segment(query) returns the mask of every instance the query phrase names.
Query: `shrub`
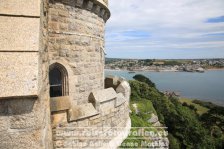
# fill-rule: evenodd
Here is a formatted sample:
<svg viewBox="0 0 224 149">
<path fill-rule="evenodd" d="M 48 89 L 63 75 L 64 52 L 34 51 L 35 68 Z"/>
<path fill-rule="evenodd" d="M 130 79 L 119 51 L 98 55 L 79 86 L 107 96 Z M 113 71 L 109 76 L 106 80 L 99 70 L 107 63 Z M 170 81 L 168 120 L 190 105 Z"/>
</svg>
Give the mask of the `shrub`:
<svg viewBox="0 0 224 149">
<path fill-rule="evenodd" d="M 155 84 L 148 78 L 143 75 L 139 74 L 138 74 L 133 77 L 133 78 L 138 81 L 143 82 L 147 84 L 151 87 L 155 87 Z"/>
</svg>

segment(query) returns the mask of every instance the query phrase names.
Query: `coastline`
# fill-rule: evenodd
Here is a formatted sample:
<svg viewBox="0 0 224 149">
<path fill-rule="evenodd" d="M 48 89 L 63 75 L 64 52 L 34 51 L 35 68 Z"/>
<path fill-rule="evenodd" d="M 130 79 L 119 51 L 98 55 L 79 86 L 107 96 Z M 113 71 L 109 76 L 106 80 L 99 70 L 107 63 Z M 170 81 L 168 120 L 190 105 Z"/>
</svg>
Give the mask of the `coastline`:
<svg viewBox="0 0 224 149">
<path fill-rule="evenodd" d="M 187 99 L 192 101 L 197 100 L 204 102 L 209 102 L 217 106 L 219 106 L 224 107 L 224 102 L 223 102 L 220 100 L 205 99 L 193 98 L 184 96 L 180 96 L 177 98 L 182 99 Z"/>
<path fill-rule="evenodd" d="M 207 69 L 204 70 L 208 71 L 219 70 L 224 70 L 224 68 L 211 68 Z"/>
<path fill-rule="evenodd" d="M 105 69 L 103 70 L 110 71 L 121 71 L 134 72 L 182 72 L 184 71 L 170 70 L 158 70 L 160 71 L 152 70 L 134 70 L 132 71 L 124 69 Z M 224 70 L 224 69 L 223 68 L 223 70 Z"/>
<path fill-rule="evenodd" d="M 130 70 L 132 71 L 125 69 L 110 69 L 106 68 L 103 70 L 110 71 L 120 71 L 135 72 L 188 72 L 188 71 L 173 70 L 168 69 L 156 70 Z M 220 69 L 220 71 L 224 70 L 224 68 L 211 68 L 207 69 L 204 69 L 204 71 L 219 71 Z M 195 73 L 195 72 L 198 73 L 204 73 L 202 72 L 198 72 L 194 71 L 194 72 L 189 72 L 191 73 Z"/>
</svg>

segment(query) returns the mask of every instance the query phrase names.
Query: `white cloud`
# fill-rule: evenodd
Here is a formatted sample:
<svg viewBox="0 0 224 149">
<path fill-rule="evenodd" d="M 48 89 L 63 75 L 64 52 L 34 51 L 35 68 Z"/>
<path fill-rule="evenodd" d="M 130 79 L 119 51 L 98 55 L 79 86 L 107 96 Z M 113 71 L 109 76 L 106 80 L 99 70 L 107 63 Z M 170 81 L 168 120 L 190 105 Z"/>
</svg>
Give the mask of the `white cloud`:
<svg viewBox="0 0 224 149">
<path fill-rule="evenodd" d="M 175 50 L 171 49 L 183 49 L 195 52 L 193 49 L 204 48 L 206 52 L 210 51 L 207 49 L 217 48 L 220 52 L 219 56 L 224 57 L 224 43 L 223 45 L 224 38 L 220 40 L 223 36 L 207 36 L 210 34 L 224 33 L 224 22 L 220 23 L 206 23 L 206 19 L 222 16 L 224 15 L 224 0 L 151 0 L 110 0 L 110 9 L 112 14 L 110 19 L 107 23 L 106 37 L 106 45 L 109 55 L 113 53 L 111 56 L 122 57 L 129 57 L 128 51 L 136 49 L 137 51 L 141 50 L 145 53 L 145 58 L 154 56 L 149 54 L 151 51 L 162 50 L 169 50 L 175 54 Z M 151 35 L 149 36 L 141 38 L 133 34 L 125 35 L 126 31 L 145 32 Z M 210 57 L 216 57 L 211 50 Z M 199 56 L 203 57 L 203 52 Z M 206 57 L 210 53 L 205 53 Z M 122 55 L 118 52 L 122 51 Z M 142 53 L 138 54 L 142 56 Z M 164 55 L 160 56 L 164 58 Z"/>
</svg>

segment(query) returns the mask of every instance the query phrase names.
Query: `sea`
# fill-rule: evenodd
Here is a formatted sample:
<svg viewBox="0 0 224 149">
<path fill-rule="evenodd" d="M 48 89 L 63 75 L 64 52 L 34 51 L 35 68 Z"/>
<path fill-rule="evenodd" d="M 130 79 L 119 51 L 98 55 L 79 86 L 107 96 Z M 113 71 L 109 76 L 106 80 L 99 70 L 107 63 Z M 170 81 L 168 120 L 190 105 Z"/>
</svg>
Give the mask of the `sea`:
<svg viewBox="0 0 224 149">
<path fill-rule="evenodd" d="M 179 93 L 181 97 L 191 98 L 192 99 L 196 99 L 213 102 L 214 103 L 221 106 L 224 106 L 224 70 L 208 70 L 203 73 L 183 72 L 159 72 L 141 71 L 133 73 L 129 73 L 129 71 L 119 70 L 105 70 L 105 76 L 109 76 L 110 75 L 122 77 L 128 80 L 132 80 L 134 75 L 139 74 L 141 74 L 149 78 L 155 83 L 157 88 L 162 92 L 167 91 L 173 91 Z"/>
</svg>

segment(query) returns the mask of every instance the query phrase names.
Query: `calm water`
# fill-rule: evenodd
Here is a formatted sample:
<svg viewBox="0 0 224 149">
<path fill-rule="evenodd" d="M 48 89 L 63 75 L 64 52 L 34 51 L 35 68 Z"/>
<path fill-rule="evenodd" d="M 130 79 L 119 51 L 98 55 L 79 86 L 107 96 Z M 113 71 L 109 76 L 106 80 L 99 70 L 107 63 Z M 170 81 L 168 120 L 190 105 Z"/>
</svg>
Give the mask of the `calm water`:
<svg viewBox="0 0 224 149">
<path fill-rule="evenodd" d="M 134 78 L 132 78 L 132 77 L 137 74 L 142 74 L 149 78 L 156 84 L 157 88 L 161 91 L 174 91 L 180 93 L 182 97 L 185 97 L 210 101 L 223 106 L 224 104 L 224 70 L 217 70 L 207 71 L 204 73 L 200 73 L 178 72 L 144 72 L 128 73 L 128 71 L 121 71 L 105 70 L 105 75 L 114 75 L 123 77 L 129 80 Z"/>
</svg>

